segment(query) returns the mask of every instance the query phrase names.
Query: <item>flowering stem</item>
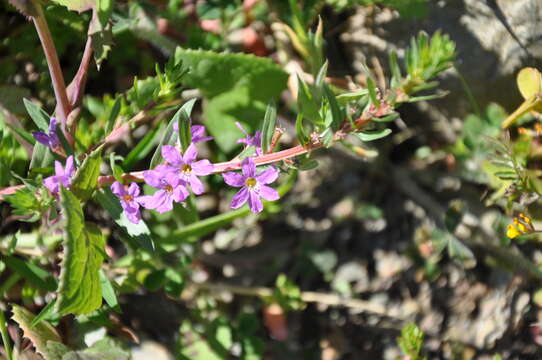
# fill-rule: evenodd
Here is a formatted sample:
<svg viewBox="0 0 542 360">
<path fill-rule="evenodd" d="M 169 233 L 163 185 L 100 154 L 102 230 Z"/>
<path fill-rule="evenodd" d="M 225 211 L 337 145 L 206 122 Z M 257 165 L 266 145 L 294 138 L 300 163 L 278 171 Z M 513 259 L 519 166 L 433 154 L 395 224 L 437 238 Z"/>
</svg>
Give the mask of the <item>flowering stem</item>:
<svg viewBox="0 0 542 360">
<path fill-rule="evenodd" d="M 37 11 L 37 16 L 33 16 L 32 18 L 42 46 L 44 51 L 52 81 L 55 95 L 57 102 L 58 116 L 61 120 L 62 130 L 68 140 L 73 143 L 73 139 L 66 129 L 67 120 L 70 110 L 70 106 L 67 95 L 66 88 L 58 57 L 54 43 L 50 32 L 40 3 L 34 0 L 33 2 Z"/>
</svg>

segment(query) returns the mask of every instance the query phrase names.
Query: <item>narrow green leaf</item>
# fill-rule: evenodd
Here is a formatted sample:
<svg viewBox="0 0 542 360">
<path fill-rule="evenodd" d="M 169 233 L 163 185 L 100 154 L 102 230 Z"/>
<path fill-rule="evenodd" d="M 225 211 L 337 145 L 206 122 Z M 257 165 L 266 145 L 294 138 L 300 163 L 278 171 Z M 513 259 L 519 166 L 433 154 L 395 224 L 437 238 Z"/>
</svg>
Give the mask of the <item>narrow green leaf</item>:
<svg viewBox="0 0 542 360">
<path fill-rule="evenodd" d="M 56 282 L 51 273 L 33 264 L 11 256 L 4 256 L 2 259 L 5 264 L 13 271 L 17 273 L 34 287 L 46 291 L 54 291 L 56 288 Z"/>
<path fill-rule="evenodd" d="M 110 215 L 113 219 L 124 231 L 127 235 L 138 243 L 146 250 L 150 252 L 154 252 L 155 248 L 149 229 L 142 219 L 137 225 L 129 221 L 118 200 L 109 188 L 104 188 L 96 193 L 96 199 L 100 204 Z"/>
<path fill-rule="evenodd" d="M 50 117 L 48 114 L 35 104 L 27 99 L 23 99 L 24 105 L 27 111 L 31 118 L 39 129 L 44 132 L 48 132 Z"/>
<path fill-rule="evenodd" d="M 323 126 L 323 121 L 319 112 L 319 105 L 315 101 L 308 87 L 298 75 L 298 92 L 297 103 L 301 113 L 311 122 L 317 126 Z"/>
<path fill-rule="evenodd" d="M 105 135 L 107 136 L 113 129 L 117 118 L 120 112 L 121 108 L 122 101 L 122 96 L 118 96 L 115 100 L 107 121 L 105 131 Z"/>
<path fill-rule="evenodd" d="M 51 359 L 47 350 L 47 343 L 52 341 L 55 342 L 61 342 L 61 339 L 54 327 L 45 321 L 42 321 L 33 327 L 31 325 L 34 319 L 34 315 L 23 307 L 16 305 L 12 305 L 12 318 L 19 326 L 23 331 L 23 336 L 31 340 L 32 343 L 36 349 L 36 351 L 42 355 L 47 359 Z"/>
<path fill-rule="evenodd" d="M 31 160 L 30 164 L 29 169 L 43 168 L 47 168 L 52 164 L 54 159 L 53 155 L 48 147 L 40 143 L 36 142 L 34 146 Z"/>
<path fill-rule="evenodd" d="M 373 141 L 379 139 L 380 139 L 388 135 L 392 132 L 391 129 L 383 129 L 383 130 L 368 132 L 363 132 L 355 133 L 355 135 L 359 137 L 362 141 L 367 142 Z"/>
<path fill-rule="evenodd" d="M 399 113 L 395 112 L 394 112 L 390 114 L 382 117 L 376 118 L 371 119 L 376 122 L 380 122 L 384 123 L 387 122 L 391 122 L 399 118 Z"/>
<path fill-rule="evenodd" d="M 85 201 L 89 199 L 96 188 L 98 184 L 98 178 L 100 173 L 101 159 L 102 145 L 85 158 L 75 175 L 72 182 L 71 188 L 73 192 L 80 200 Z"/>
<path fill-rule="evenodd" d="M 108 22 L 112 12 L 113 6 L 113 0 L 97 0 L 98 17 L 101 24 L 104 28 L 106 26 Z"/>
<path fill-rule="evenodd" d="M 154 146 L 156 141 L 156 137 L 159 131 L 164 127 L 162 126 L 155 127 L 142 138 L 139 142 L 130 152 L 126 157 L 122 163 L 122 168 L 126 171 L 130 171 L 137 162 L 145 158 Z"/>
<path fill-rule="evenodd" d="M 190 116 L 194 105 L 197 99 L 195 97 L 184 104 L 179 111 L 179 116 L 177 121 L 178 123 L 179 137 L 183 154 L 187 150 L 192 141 L 191 133 L 191 129 Z"/>
<path fill-rule="evenodd" d="M 398 58 L 397 53 L 395 50 L 391 50 L 389 54 L 389 59 L 390 67 L 392 75 L 391 84 L 391 88 L 395 88 L 400 82 L 402 77 L 401 72 L 401 70 L 398 63 Z"/>
<path fill-rule="evenodd" d="M 342 123 L 344 118 L 343 113 L 339 105 L 335 96 L 329 87 L 330 86 L 324 85 L 323 90 L 324 88 L 324 94 L 328 102 L 331 111 L 332 119 L 331 127 L 334 131 L 338 130 Z"/>
<path fill-rule="evenodd" d="M 50 315 L 54 313 L 54 306 L 56 302 L 56 298 L 55 298 L 46 305 L 40 312 L 32 321 L 31 323 L 31 327 L 34 327 L 46 318 L 50 316 Z"/>
<path fill-rule="evenodd" d="M 305 132 L 303 124 L 303 114 L 299 113 L 296 119 L 295 127 L 296 129 L 296 133 L 298 140 L 301 145 L 305 145 L 308 141 L 308 138 Z"/>
<path fill-rule="evenodd" d="M 100 268 L 99 274 L 102 291 L 102 295 L 108 305 L 113 309 L 120 312 L 120 308 L 115 292 L 114 288 L 111 282 L 107 277 L 105 273 Z"/>
<path fill-rule="evenodd" d="M 314 87 L 319 94 L 323 94 L 324 90 L 325 83 L 325 79 L 327 74 L 328 66 L 328 62 L 327 59 L 321 67 L 317 75 L 314 85 Z"/>
<path fill-rule="evenodd" d="M 376 85 L 374 81 L 371 77 L 367 77 L 367 87 L 371 101 L 372 104 L 377 107 L 380 105 L 380 101 L 378 98 L 377 90 Z"/>
<path fill-rule="evenodd" d="M 66 221 L 65 238 L 63 243 L 64 257 L 61 266 L 60 280 L 58 290 L 58 296 L 55 308 L 59 314 L 87 314 L 99 308 L 102 303 L 102 294 L 99 276 L 99 270 L 104 258 L 105 241 L 99 228 L 94 224 L 85 222 L 82 208 L 78 198 L 65 188 L 61 187 L 60 192 L 60 199 L 62 214 Z"/>
<path fill-rule="evenodd" d="M 262 137 L 262 141 L 261 145 L 262 147 L 262 151 L 264 154 L 274 150 L 270 148 L 272 140 L 275 130 L 276 123 L 277 113 L 276 105 L 274 101 L 270 101 L 267 107 L 262 126 L 262 131 L 261 135 Z"/>
</svg>

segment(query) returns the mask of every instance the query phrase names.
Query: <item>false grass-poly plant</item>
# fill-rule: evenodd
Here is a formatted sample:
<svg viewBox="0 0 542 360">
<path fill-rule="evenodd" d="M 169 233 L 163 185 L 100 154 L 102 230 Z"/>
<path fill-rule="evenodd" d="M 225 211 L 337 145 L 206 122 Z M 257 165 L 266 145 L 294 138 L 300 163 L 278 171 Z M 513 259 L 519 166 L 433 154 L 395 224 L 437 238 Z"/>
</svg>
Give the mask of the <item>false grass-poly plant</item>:
<svg viewBox="0 0 542 360">
<path fill-rule="evenodd" d="M 1 134 L 3 148 L 12 146 L 11 137 L 23 139 L 31 151 L 28 172 L 24 174 L 9 173 L 9 186 L 0 189 L 0 199 L 10 203 L 17 221 L 33 223 L 35 251 L 25 252 L 24 234 L 18 233 L 11 238 L 2 260 L 14 273 L 3 286 L 4 293 L 22 278 L 26 303 L 38 295 L 43 299 L 41 312 L 36 316 L 16 304 L 12 306 L 13 317 L 39 352 L 48 359 L 80 357 L 95 353 L 101 358 L 123 358 L 127 356 L 122 347 L 107 338 L 84 350 L 75 350 L 64 344 L 52 325 L 60 323 L 65 315 L 74 314 L 77 321 L 103 324 L 112 330 L 121 327 L 112 320 L 120 310 L 118 296 L 145 288 L 154 291 L 162 288 L 168 296 L 179 298 L 184 287 L 203 286 L 188 279 L 196 264 L 191 264 L 195 245 L 199 238 L 229 225 L 233 220 L 251 214 L 270 214 L 280 211 L 280 202 L 295 181 L 297 172 L 317 167 L 313 153 L 340 143 L 360 154 L 367 153 L 368 142 L 384 138 L 392 132 L 389 126 L 399 116 L 396 110 L 401 104 L 431 99 L 442 95 L 428 93 L 437 87 L 436 76 L 451 67 L 455 45 L 444 35 L 437 33 L 431 36 L 421 33 L 413 40 L 402 62 L 394 51 L 390 55 L 390 79 L 378 79 L 367 67 L 364 85 L 352 84 L 347 90 L 331 84 L 327 74 L 328 64 L 324 57 L 323 24 L 320 19 L 314 32 L 309 29 L 296 2 L 290 1 L 292 27 L 284 25 L 293 45 L 302 57 L 307 68 L 297 75 L 295 103 L 287 104 L 295 115 L 294 125 L 297 144 L 283 148 L 281 138 L 285 131 L 278 119 L 276 97 L 285 90 L 288 74 L 272 61 L 250 55 L 178 48 L 171 53 L 163 71 L 156 65 L 156 76 L 134 80 L 132 87 L 125 92 L 99 100 L 84 95 L 92 54 L 98 69 L 112 50 L 111 36 L 122 26 L 133 26 L 107 1 L 53 1 L 52 10 L 60 5 L 89 18 L 87 41 L 79 69 L 70 85 L 66 86 L 46 17 L 47 8 L 39 1 L 9 0 L 13 5 L 35 25 L 46 58 L 56 102 L 51 115 L 36 103 L 25 99 L 24 104 L 29 116 L 39 131 L 13 127 Z M 197 319 L 208 322 L 205 332 L 192 327 L 190 320 L 183 324 L 180 333 L 193 332 L 198 339 L 215 339 L 199 349 L 211 346 L 214 353 L 227 354 L 235 339 L 245 353 L 261 354 L 261 345 L 254 331 L 244 325 L 247 318 L 230 325 L 224 316 L 206 321 L 206 297 L 202 295 Z M 304 301 L 319 301 L 303 295 L 295 285 L 283 276 L 277 280 L 279 290 L 250 293 L 288 312 L 301 309 Z M 198 197 L 211 192 L 228 197 L 231 209 L 202 218 L 198 210 Z M 127 254 L 114 262 L 108 241 L 111 231 L 120 232 Z M 126 154 L 115 147 L 120 139 L 144 127 L 146 134 Z M 98 214 L 102 208 L 119 227 L 112 229 L 104 225 Z M 1 329 L 7 354 L 11 357 L 5 328 Z M 179 343 L 185 355 L 189 345 Z M 451 241 L 452 252 L 461 246 Z M 204 125 L 191 123 L 198 118 Z"/>
</svg>

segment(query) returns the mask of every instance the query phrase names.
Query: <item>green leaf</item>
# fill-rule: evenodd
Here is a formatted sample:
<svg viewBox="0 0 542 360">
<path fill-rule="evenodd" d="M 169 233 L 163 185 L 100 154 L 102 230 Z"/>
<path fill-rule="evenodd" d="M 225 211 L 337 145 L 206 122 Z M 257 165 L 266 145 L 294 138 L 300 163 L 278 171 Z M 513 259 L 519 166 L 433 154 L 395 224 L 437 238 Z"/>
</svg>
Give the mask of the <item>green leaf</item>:
<svg viewBox="0 0 542 360">
<path fill-rule="evenodd" d="M 305 145 L 308 141 L 308 137 L 305 133 L 305 130 L 303 124 L 303 117 L 302 113 L 299 113 L 296 119 L 295 125 L 296 133 L 298 140 L 301 145 Z"/>
<path fill-rule="evenodd" d="M 92 312 L 101 306 L 102 300 L 102 294 L 99 276 L 99 270 L 104 258 L 105 241 L 99 228 L 91 223 L 85 223 L 82 207 L 77 197 L 61 186 L 60 193 L 60 200 L 63 216 L 66 222 L 65 237 L 63 244 L 64 256 L 61 266 L 60 279 L 56 309 L 59 314 L 84 314 Z"/>
<path fill-rule="evenodd" d="M 444 216 L 444 223 L 447 230 L 452 234 L 453 234 L 462 221 L 465 210 L 465 203 L 460 200 L 452 200 L 449 205 Z"/>
<path fill-rule="evenodd" d="M 51 0 L 54 2 L 60 5 L 66 6 L 69 10 L 73 11 L 82 12 L 95 8 L 97 0 Z"/>
<path fill-rule="evenodd" d="M 310 121 L 317 126 L 323 126 L 324 124 L 319 112 L 319 104 L 316 103 L 307 85 L 306 85 L 298 75 L 297 82 L 298 80 L 298 88 L 297 103 L 301 113 Z"/>
<path fill-rule="evenodd" d="M 93 55 L 98 70 L 100 70 L 101 63 L 106 59 L 114 43 L 113 42 L 112 25 L 109 21 L 104 25 L 101 24 L 99 17 L 99 12 L 98 14 L 94 8 L 93 12 L 92 19 L 89 25 L 88 36 L 90 36 L 92 40 Z"/>
<path fill-rule="evenodd" d="M 113 129 L 117 118 L 120 112 L 122 103 L 122 96 L 118 96 L 115 100 L 107 121 L 105 131 L 105 135 L 107 136 Z"/>
<path fill-rule="evenodd" d="M 385 129 L 379 130 L 368 132 L 370 131 L 368 131 L 356 133 L 354 134 L 359 137 L 362 141 L 367 142 L 373 141 L 385 137 L 391 133 L 391 129 Z"/>
<path fill-rule="evenodd" d="M 25 187 L 18 190 L 13 194 L 5 196 L 4 199 L 11 204 L 14 209 L 13 214 L 17 215 L 37 217 L 35 220 L 38 220 L 40 213 L 40 204 L 36 196 L 36 192 L 26 187 Z"/>
<path fill-rule="evenodd" d="M 395 121 L 398 117 L 399 119 L 399 113 L 395 112 L 394 112 L 390 114 L 382 117 L 376 117 L 372 119 L 373 121 L 378 122 L 384 123 L 385 122 L 390 122 Z"/>
<path fill-rule="evenodd" d="M 54 306 L 56 302 L 56 298 L 55 298 L 46 305 L 40 312 L 32 321 L 31 323 L 31 327 L 34 327 L 46 318 L 53 314 L 54 314 Z"/>
<path fill-rule="evenodd" d="M 34 147 L 30 164 L 29 169 L 42 168 L 47 168 L 52 164 L 54 159 L 53 155 L 48 147 L 40 143 L 36 142 Z"/>
<path fill-rule="evenodd" d="M 275 131 L 275 127 L 277 115 L 276 105 L 274 101 L 270 101 L 267 107 L 263 122 L 261 135 L 262 137 L 262 151 L 264 154 L 273 150 L 270 148 L 273 137 Z"/>
<path fill-rule="evenodd" d="M 23 99 L 24 105 L 28 113 L 38 128 L 40 130 L 48 133 L 49 125 L 50 121 L 50 117 L 48 114 L 35 104 L 27 99 Z"/>
<path fill-rule="evenodd" d="M 34 326 L 30 325 L 34 319 L 34 315 L 23 307 L 16 305 L 12 305 L 12 318 L 19 326 L 23 331 L 23 336 L 31 340 L 32 343 L 35 347 L 37 352 L 43 355 L 46 359 L 50 359 L 47 347 L 47 343 L 51 341 L 60 343 L 61 339 L 54 327 L 45 321 L 42 321 Z"/>
<path fill-rule="evenodd" d="M 134 240 L 146 250 L 152 253 L 155 249 L 154 243 L 149 229 L 142 219 L 137 225 L 129 221 L 121 206 L 117 197 L 113 194 L 109 188 L 104 188 L 96 193 L 96 199 L 105 210 L 109 213 L 112 218 L 124 231 L 128 236 Z"/>
<path fill-rule="evenodd" d="M 126 171 L 130 171 L 136 163 L 144 159 L 154 147 L 156 142 L 157 135 L 163 128 L 163 126 L 156 126 L 151 129 L 139 142 L 130 152 L 126 157 L 122 163 L 122 168 Z"/>
<path fill-rule="evenodd" d="M 62 356 L 62 360 L 129 360 L 131 357 L 129 351 L 123 348 L 119 342 L 110 338 L 105 338 L 96 342 L 90 347 L 84 350 L 70 351 Z"/>
<path fill-rule="evenodd" d="M 177 123 L 178 123 L 179 137 L 183 153 L 187 150 L 192 141 L 190 116 L 194 105 L 197 99 L 195 98 L 190 100 L 183 105 L 175 116 L 179 113 Z"/>
<path fill-rule="evenodd" d="M 97 3 L 98 17 L 102 26 L 105 27 L 107 24 L 111 15 L 113 7 L 113 0 L 97 0 Z"/>
<path fill-rule="evenodd" d="M 26 97 L 30 97 L 31 95 L 30 91 L 26 88 L 17 86 L 9 85 L 0 86 L 0 105 L 2 106 L 10 112 L 16 114 L 22 114 L 25 112 L 24 99 Z"/>
<path fill-rule="evenodd" d="M 517 76 L 517 85 L 519 90 L 521 94 L 524 99 L 528 99 L 542 92 L 542 74 L 536 69 L 531 67 L 528 67 L 521 69 Z"/>
<path fill-rule="evenodd" d="M 8 256 L 4 256 L 2 260 L 10 269 L 18 274 L 27 281 L 34 287 L 46 291 L 54 291 L 56 288 L 56 282 L 51 273 L 29 262 L 19 259 L 15 257 Z"/>
<path fill-rule="evenodd" d="M 103 146 L 100 146 L 85 158 L 75 175 L 72 182 L 71 188 L 73 192 L 80 200 L 85 201 L 89 199 L 98 185 L 98 178 L 100 174 L 100 168 L 102 161 L 101 154 Z"/>
<path fill-rule="evenodd" d="M 106 274 L 100 269 L 99 273 L 100 281 L 102 292 L 102 296 L 105 300 L 108 305 L 113 309 L 120 312 L 119 304 L 115 293 L 114 288 L 110 280 L 108 279 Z"/>
<path fill-rule="evenodd" d="M 208 51 L 185 49 L 178 47 L 175 53 L 175 63 L 182 61 L 183 65 L 191 69 L 183 79 L 183 83 L 189 88 L 198 88 L 205 96 L 210 98 L 231 90 L 236 87 L 247 87 L 251 98 L 266 102 L 279 94 L 285 88 L 288 75 L 283 69 L 269 59 L 246 54 L 234 53 L 219 53 Z"/>
<path fill-rule="evenodd" d="M 335 96 L 329 87 L 324 83 L 324 95 L 327 100 L 329 107 L 331 111 L 332 121 L 330 125 L 333 130 L 338 130 L 342 123 L 344 118 L 344 114 L 342 110 L 339 105 Z"/>
<path fill-rule="evenodd" d="M 380 105 L 380 99 L 379 101 L 376 85 L 374 81 L 371 77 L 367 77 L 367 87 L 371 101 L 372 104 L 377 107 Z"/>
</svg>

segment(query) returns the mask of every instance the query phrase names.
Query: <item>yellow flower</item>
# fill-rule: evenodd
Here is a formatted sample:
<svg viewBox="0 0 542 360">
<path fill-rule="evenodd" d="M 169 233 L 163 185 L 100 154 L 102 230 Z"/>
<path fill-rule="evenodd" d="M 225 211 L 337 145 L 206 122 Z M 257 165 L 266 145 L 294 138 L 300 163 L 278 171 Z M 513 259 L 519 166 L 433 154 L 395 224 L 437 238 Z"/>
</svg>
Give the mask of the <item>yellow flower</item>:
<svg viewBox="0 0 542 360">
<path fill-rule="evenodd" d="M 507 228 L 507 230 L 506 234 L 508 238 L 513 239 L 521 235 L 521 234 L 517 228 L 514 225 L 510 224 L 509 224 Z"/>
</svg>

